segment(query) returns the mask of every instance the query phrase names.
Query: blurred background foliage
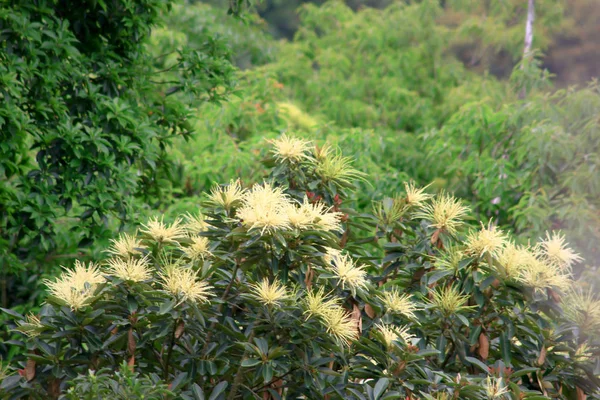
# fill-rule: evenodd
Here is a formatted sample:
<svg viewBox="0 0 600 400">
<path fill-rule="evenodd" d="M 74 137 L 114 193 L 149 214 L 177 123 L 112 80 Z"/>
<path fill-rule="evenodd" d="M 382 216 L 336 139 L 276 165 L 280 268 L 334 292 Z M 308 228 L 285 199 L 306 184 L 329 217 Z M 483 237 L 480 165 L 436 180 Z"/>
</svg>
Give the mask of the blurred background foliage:
<svg viewBox="0 0 600 400">
<path fill-rule="evenodd" d="M 296 13 L 299 22 L 292 40 L 272 41 L 267 53 L 275 55 L 272 61 L 240 73 L 239 94 L 223 106 L 206 105 L 200 108 L 196 136 L 174 149 L 182 163 L 180 184 L 189 196 L 203 192 L 213 180 L 226 180 L 239 175 L 253 180 L 265 138 L 287 130 L 318 141 L 327 138 L 355 157 L 362 169 L 371 176 L 356 200 L 363 209 L 383 193 L 397 193 L 401 180 L 411 178 L 422 184 L 433 183 L 434 189 L 447 189 L 470 201 L 480 214 L 527 237 L 543 235 L 546 229 L 563 229 L 592 266 L 598 259 L 598 184 L 598 87 L 594 82 L 581 84 L 580 88 L 558 89 L 566 83 L 544 69 L 548 58 L 539 51 L 535 60 L 521 65 L 524 7 L 522 2 L 484 2 L 458 1 L 395 3 L 382 10 L 362 5 L 332 1 L 321 5 L 304 3 Z M 576 26 L 574 7 L 584 7 L 583 2 L 536 1 L 535 48 L 549 51 Z M 252 40 L 255 30 L 266 29 L 252 17 L 246 24 L 232 20 L 238 30 L 229 29 L 227 41 L 248 49 L 267 43 Z M 273 29 L 272 14 L 290 3 L 262 2 L 257 8 Z M 210 9 L 204 3 L 186 6 L 202 22 Z M 218 168 L 214 167 L 216 159 L 232 160 Z M 495 71 L 505 59 L 509 61 L 502 73 Z M 523 101 L 517 95 L 526 86 L 527 98 Z"/>
</svg>

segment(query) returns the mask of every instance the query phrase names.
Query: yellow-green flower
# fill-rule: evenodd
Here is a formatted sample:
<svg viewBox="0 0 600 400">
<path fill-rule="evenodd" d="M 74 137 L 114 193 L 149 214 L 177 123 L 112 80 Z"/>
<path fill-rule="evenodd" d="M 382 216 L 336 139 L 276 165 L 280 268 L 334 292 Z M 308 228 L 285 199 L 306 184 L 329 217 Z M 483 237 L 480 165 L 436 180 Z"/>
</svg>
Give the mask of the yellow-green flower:
<svg viewBox="0 0 600 400">
<path fill-rule="evenodd" d="M 218 185 L 213 188 L 209 196 L 209 201 L 216 205 L 221 206 L 228 210 L 235 207 L 239 206 L 241 203 L 245 193 L 245 190 L 241 186 L 240 179 L 236 180 L 231 180 L 229 184 L 223 187 Z"/>
<path fill-rule="evenodd" d="M 501 399 L 505 398 L 505 394 L 510 393 L 506 386 L 504 386 L 502 382 L 502 378 L 494 378 L 487 376 L 485 383 L 485 391 L 488 399 L 490 400 Z"/>
<path fill-rule="evenodd" d="M 197 273 L 191 269 L 175 265 L 168 266 L 164 273 L 160 273 L 160 283 L 163 290 L 169 293 L 179 300 L 179 305 L 183 302 L 188 302 L 201 303 L 208 302 L 209 297 L 213 295 L 211 286 L 207 283 L 203 281 L 197 280 Z"/>
<path fill-rule="evenodd" d="M 500 230 L 495 226 L 494 227 L 490 221 L 487 227 L 482 224 L 481 230 L 476 231 L 469 234 L 466 241 L 466 252 L 471 255 L 478 257 L 482 257 L 487 254 L 496 257 L 506 244 L 507 237 L 505 233 Z"/>
<path fill-rule="evenodd" d="M 262 235 L 266 232 L 270 233 L 280 230 L 286 230 L 290 228 L 290 223 L 287 213 L 287 209 L 291 203 L 287 195 L 284 193 L 282 188 L 274 188 L 268 182 L 261 185 L 256 185 L 244 195 L 242 206 L 238 210 L 236 215 L 248 230 L 260 230 Z"/>
<path fill-rule="evenodd" d="M 125 233 L 124 232 L 117 240 L 113 239 L 109 240 L 112 244 L 106 252 L 112 255 L 117 256 L 124 258 L 128 258 L 137 255 L 142 254 L 141 250 L 146 248 L 142 241 L 135 236 L 131 236 Z"/>
<path fill-rule="evenodd" d="M 343 214 L 339 212 L 332 212 L 331 208 L 320 202 L 310 203 L 307 197 L 305 197 L 302 204 L 299 206 L 291 202 L 286 208 L 286 212 L 289 223 L 292 227 L 302 230 L 308 230 L 310 229 L 326 231 L 335 231 L 342 232 L 343 229 L 340 223 L 340 219 Z"/>
<path fill-rule="evenodd" d="M 204 219 L 204 217 L 201 212 L 197 212 L 199 213 L 195 215 L 189 214 L 191 213 L 186 213 L 185 218 L 185 223 L 184 227 L 186 230 L 189 236 L 195 236 L 202 232 L 207 230 L 208 225 Z"/>
<path fill-rule="evenodd" d="M 413 181 L 409 182 L 404 182 L 404 184 L 406 195 L 405 199 L 408 206 L 415 207 L 422 207 L 423 203 L 430 199 L 432 195 L 425 193 L 425 191 L 429 185 L 422 188 L 416 188 L 416 187 Z"/>
<path fill-rule="evenodd" d="M 556 288 L 562 290 L 567 290 L 572 284 L 572 280 L 570 276 L 567 272 L 560 270 L 558 266 L 552 264 L 543 259 L 533 258 L 521 269 L 519 278 L 525 285 L 530 287 L 537 291 L 541 291 L 550 288 Z"/>
<path fill-rule="evenodd" d="M 409 327 L 397 327 L 393 325 L 387 324 L 375 324 L 374 327 L 379 334 L 383 343 L 388 349 L 392 348 L 395 342 L 400 341 L 407 345 L 414 336 L 408 332 Z"/>
<path fill-rule="evenodd" d="M 393 290 L 385 291 L 380 295 L 378 297 L 382 302 L 387 312 L 403 315 L 414 320 L 415 316 L 414 311 L 418 310 L 416 306 L 410 299 L 410 294 L 400 294 L 396 288 L 391 289 Z"/>
<path fill-rule="evenodd" d="M 195 236 L 190 238 L 192 242 L 186 247 L 182 246 L 182 250 L 187 257 L 193 261 L 201 259 L 203 260 L 207 257 L 209 257 L 213 254 L 209 251 L 209 242 L 208 238 L 200 236 Z"/>
<path fill-rule="evenodd" d="M 251 284 L 250 287 L 251 295 L 257 300 L 264 305 L 270 307 L 274 306 L 279 307 L 282 303 L 290 298 L 290 297 L 285 288 L 281 283 L 276 280 L 271 283 L 265 278 L 260 282 Z"/>
<path fill-rule="evenodd" d="M 450 286 L 436 290 L 432 292 L 432 298 L 430 301 L 433 307 L 441 311 L 443 315 L 447 317 L 458 312 L 471 308 L 471 306 L 466 306 L 469 296 L 461 294 L 455 286 Z"/>
<path fill-rule="evenodd" d="M 586 343 L 582 343 L 578 348 L 575 353 L 575 358 L 578 362 L 585 363 L 591 362 L 594 361 L 594 355 L 593 351 L 590 346 Z"/>
<path fill-rule="evenodd" d="M 504 247 L 499 253 L 497 257 L 497 261 L 500 267 L 495 264 L 490 267 L 495 269 L 498 273 L 499 277 L 506 280 L 519 281 L 521 280 L 521 272 L 529 265 L 536 262 L 535 255 L 526 247 L 518 246 L 511 242 L 507 242 Z"/>
<path fill-rule="evenodd" d="M 365 174 L 353 168 L 352 167 L 352 158 L 343 156 L 338 152 L 334 151 L 330 146 L 326 145 L 315 151 L 316 164 L 315 169 L 316 174 L 325 182 L 332 182 L 341 185 L 350 185 L 354 180 L 363 179 Z"/>
<path fill-rule="evenodd" d="M 91 263 L 87 266 L 77 260 L 73 269 L 67 269 L 54 281 L 44 280 L 44 284 L 48 287 L 48 293 L 66 305 L 70 306 L 72 310 L 77 310 L 87 305 L 92 298 L 96 290 L 98 284 L 104 283 L 105 279 L 96 265 Z"/>
<path fill-rule="evenodd" d="M 561 302 L 565 318 L 580 327 L 579 328 L 588 333 L 597 333 L 600 329 L 600 300 L 597 299 L 592 290 L 583 291 L 583 289 L 572 287 L 562 299 Z"/>
<path fill-rule="evenodd" d="M 456 199 L 452 196 L 442 193 L 435 197 L 431 203 L 424 204 L 415 215 L 415 218 L 420 218 L 429 222 L 431 226 L 454 236 L 457 232 L 458 228 L 464 224 L 463 218 L 467 216 L 469 212 L 469 208 L 463 205 Z"/>
<path fill-rule="evenodd" d="M 311 159 L 307 152 L 309 151 L 312 145 L 311 142 L 288 136 L 284 133 L 280 138 L 268 141 L 274 146 L 271 151 L 280 162 L 297 163 L 304 159 Z"/>
<path fill-rule="evenodd" d="M 339 306 L 335 306 L 328 309 L 326 313 L 322 316 L 322 320 L 327 332 L 333 336 L 337 342 L 343 345 L 349 346 L 351 342 L 355 340 L 358 335 L 358 327 L 356 322 L 346 310 Z"/>
<path fill-rule="evenodd" d="M 306 297 L 304 300 L 304 304 L 306 309 L 303 314 L 307 314 L 307 318 L 311 318 L 312 316 L 319 317 L 323 318 L 329 310 L 337 306 L 341 303 L 341 299 L 335 298 L 326 299 L 323 288 L 321 288 L 315 292 L 308 292 Z"/>
<path fill-rule="evenodd" d="M 145 281 L 151 278 L 152 274 L 148 264 L 148 259 L 147 256 L 143 258 L 130 258 L 128 259 L 114 258 L 107 260 L 108 270 L 109 274 L 126 281 L 140 282 Z"/>
<path fill-rule="evenodd" d="M 39 318 L 35 314 L 30 313 L 25 317 L 25 321 L 18 321 L 17 324 L 18 326 L 13 330 L 23 333 L 29 337 L 35 337 L 39 335 L 44 328 Z"/>
<path fill-rule="evenodd" d="M 394 198 L 387 198 L 380 202 L 374 203 L 374 213 L 380 225 L 389 226 L 399 221 L 403 218 L 408 208 L 407 204 L 405 199 L 397 196 Z"/>
<path fill-rule="evenodd" d="M 582 260 L 582 258 L 570 248 L 569 248 L 565 242 L 565 237 L 558 232 L 553 232 L 551 236 L 547 231 L 546 235 L 546 239 L 542 240 L 539 245 L 540 249 L 549 262 L 554 264 L 564 270 L 570 270 L 572 265 Z"/>
<path fill-rule="evenodd" d="M 455 246 L 450 246 L 435 259 L 434 264 L 435 267 L 441 270 L 446 270 L 454 272 L 458 271 L 458 269 L 465 256 L 464 252 Z"/>
<path fill-rule="evenodd" d="M 366 278 L 367 274 L 363 266 L 357 266 L 353 260 L 347 255 L 343 254 L 337 250 L 329 248 L 324 258 L 328 268 L 339 281 L 341 284 L 342 289 L 348 288 L 353 291 L 362 288 L 366 288 L 367 284 Z"/>
<path fill-rule="evenodd" d="M 160 221 L 157 216 L 150 219 L 147 224 L 143 225 L 142 233 L 153 240 L 158 243 L 177 243 L 177 241 L 186 237 L 187 236 L 187 232 L 180 218 L 176 219 L 172 224 L 168 225 L 163 222 L 163 218 L 161 215 Z"/>
</svg>

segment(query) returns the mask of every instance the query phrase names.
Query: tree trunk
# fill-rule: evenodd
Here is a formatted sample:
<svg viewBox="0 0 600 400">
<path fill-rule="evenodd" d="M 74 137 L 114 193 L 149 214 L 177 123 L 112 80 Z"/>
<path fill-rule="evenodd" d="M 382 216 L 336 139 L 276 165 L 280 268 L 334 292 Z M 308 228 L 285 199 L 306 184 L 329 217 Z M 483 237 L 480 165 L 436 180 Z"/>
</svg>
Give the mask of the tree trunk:
<svg viewBox="0 0 600 400">
<path fill-rule="evenodd" d="M 528 0 L 528 8 L 526 24 L 525 31 L 524 50 L 523 55 L 523 62 L 520 67 L 523 69 L 525 60 L 531 57 L 531 51 L 533 39 L 533 25 L 535 17 L 535 9 L 534 0 Z M 525 88 L 522 89 L 519 95 L 519 99 L 524 99 L 526 94 Z"/>
</svg>

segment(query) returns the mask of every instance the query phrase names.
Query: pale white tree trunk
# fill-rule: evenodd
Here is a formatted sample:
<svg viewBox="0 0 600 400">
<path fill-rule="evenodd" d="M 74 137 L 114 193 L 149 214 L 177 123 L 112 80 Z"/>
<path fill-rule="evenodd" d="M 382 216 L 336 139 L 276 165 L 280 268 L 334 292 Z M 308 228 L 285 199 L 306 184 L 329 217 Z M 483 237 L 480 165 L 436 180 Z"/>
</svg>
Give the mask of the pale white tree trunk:
<svg viewBox="0 0 600 400">
<path fill-rule="evenodd" d="M 524 49 L 523 56 L 523 60 L 525 60 L 531 56 L 531 52 L 533 39 L 533 26 L 535 18 L 535 7 L 534 0 L 528 0 L 528 7 L 526 24 L 525 31 Z M 523 99 L 526 94 L 524 87 L 519 94 L 519 98 Z M 524 67 L 524 63 L 521 66 L 522 70 Z"/>
<path fill-rule="evenodd" d="M 528 0 L 528 8 L 526 25 L 524 47 L 524 58 L 528 56 L 531 51 L 532 44 L 533 40 L 533 25 L 535 17 L 535 13 L 534 0 Z"/>
</svg>

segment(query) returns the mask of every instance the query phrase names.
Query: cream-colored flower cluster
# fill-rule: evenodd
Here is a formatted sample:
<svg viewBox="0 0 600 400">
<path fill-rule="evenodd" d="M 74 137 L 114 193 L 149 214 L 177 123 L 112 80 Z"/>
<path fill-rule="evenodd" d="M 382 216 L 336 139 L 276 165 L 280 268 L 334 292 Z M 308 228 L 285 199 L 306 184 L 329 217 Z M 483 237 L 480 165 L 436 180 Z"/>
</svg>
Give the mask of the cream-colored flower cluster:
<svg viewBox="0 0 600 400">
<path fill-rule="evenodd" d="M 266 278 L 259 282 L 251 284 L 250 287 L 251 296 L 258 301 L 268 307 L 279 307 L 286 301 L 290 299 L 290 295 L 283 284 L 276 280 L 271 283 Z"/>
<path fill-rule="evenodd" d="M 342 289 L 348 289 L 354 292 L 358 289 L 365 289 L 368 284 L 366 271 L 363 266 L 357 264 L 347 255 L 338 250 L 327 247 L 327 251 L 324 257 L 324 260 L 328 268 L 339 282 Z"/>
<path fill-rule="evenodd" d="M 391 324 L 381 324 L 375 324 L 373 328 L 379 335 L 383 344 L 385 345 L 387 349 L 392 349 L 395 342 L 400 342 L 404 344 L 410 344 L 411 340 L 415 336 L 408 332 L 409 328 L 405 326 L 401 327 L 396 326 Z"/>
<path fill-rule="evenodd" d="M 180 303 L 188 301 L 195 303 L 203 303 L 208 301 L 209 297 L 213 296 L 210 285 L 204 281 L 197 279 L 197 272 L 190 268 L 186 268 L 178 265 L 172 265 L 167 267 L 164 272 L 159 273 L 162 289 L 174 296 Z"/>
<path fill-rule="evenodd" d="M 517 245 L 509 239 L 508 235 L 490 222 L 487 226 L 482 224 L 481 229 L 470 232 L 467 237 L 463 246 L 451 246 L 443 251 L 432 263 L 438 268 L 456 272 L 464 259 L 469 256 L 479 259 L 491 269 L 501 281 L 519 282 L 536 290 L 543 290 L 549 288 L 555 288 L 565 291 L 572 285 L 571 271 L 572 265 L 580 261 L 581 257 L 568 247 L 563 236 L 559 233 L 548 234 L 540 243 L 533 247 Z M 436 225 L 439 230 L 440 225 Z M 446 215 L 449 213 L 440 213 Z"/>
<path fill-rule="evenodd" d="M 465 224 L 464 218 L 469 214 L 469 208 L 463 205 L 454 197 L 444 193 L 439 193 L 431 202 L 422 204 L 420 208 L 415 214 L 415 218 L 423 219 L 428 222 L 430 226 L 434 227 L 438 230 L 452 235 L 456 235 L 460 227 Z M 421 198 L 421 202 L 425 201 Z"/>
<path fill-rule="evenodd" d="M 73 270 L 66 269 L 59 278 L 54 281 L 47 280 L 43 281 L 48 288 L 49 294 L 60 301 L 64 304 L 70 306 L 73 310 L 77 310 L 89 304 L 90 300 L 94 297 L 99 284 L 105 283 L 105 279 L 98 266 L 92 263 L 86 265 L 77 260 Z"/>
<path fill-rule="evenodd" d="M 321 322 L 329 334 L 340 344 L 346 346 L 350 345 L 358 336 L 359 332 L 357 322 L 352 318 L 350 313 L 341 306 L 341 299 L 332 297 L 327 298 L 322 287 L 317 292 L 308 292 L 304 301 L 305 310 L 304 313 L 307 318 L 318 318 Z"/>
<path fill-rule="evenodd" d="M 312 144 L 312 142 L 288 136 L 284 133 L 281 137 L 275 140 L 268 140 L 273 146 L 271 151 L 279 162 L 297 163 L 303 160 L 312 160 L 312 158 L 309 154 Z"/>
<path fill-rule="evenodd" d="M 493 265 L 501 279 L 517 281 L 536 290 L 543 290 L 549 288 L 555 288 L 565 291 L 572 286 L 571 266 L 582 259 L 568 247 L 563 236 L 556 232 L 551 235 L 547 234 L 547 238 L 534 247 L 519 246 L 505 240 L 501 248 L 497 250 L 497 263 Z"/>
<path fill-rule="evenodd" d="M 13 330 L 23 333 L 29 337 L 35 337 L 39 335 L 44 328 L 40 320 L 36 315 L 32 314 L 27 314 L 24 321 L 17 322 L 17 327 Z"/>
<path fill-rule="evenodd" d="M 234 214 L 248 230 L 258 230 L 263 234 L 294 229 L 305 230 L 335 231 L 342 232 L 341 219 L 342 213 L 333 211 L 321 202 L 311 203 L 307 198 L 299 205 L 283 192 L 283 188 L 275 187 L 268 183 L 256 185 L 242 194 L 241 205 Z"/>
<path fill-rule="evenodd" d="M 467 304 L 469 296 L 461 293 L 455 286 L 447 286 L 431 292 L 430 304 L 436 309 L 440 311 L 443 315 L 447 317 L 470 308 Z"/>
<path fill-rule="evenodd" d="M 387 312 L 402 315 L 406 317 L 411 319 L 415 319 L 414 311 L 416 311 L 417 307 L 411 300 L 409 294 L 400 294 L 396 288 L 390 289 L 392 290 L 382 292 L 382 294 L 378 296 L 379 299 L 383 304 Z"/>
<path fill-rule="evenodd" d="M 476 257 L 482 257 L 487 254 L 496 258 L 505 245 L 507 238 L 508 238 L 506 234 L 495 226 L 490 221 L 487 227 L 482 222 L 480 231 L 471 232 L 466 239 L 466 253 Z"/>
<path fill-rule="evenodd" d="M 68 269 L 54 281 L 46 280 L 45 283 L 51 295 L 62 303 L 76 310 L 88 305 L 95 294 L 99 284 L 107 282 L 107 277 L 112 277 L 132 283 L 144 282 L 157 285 L 161 290 L 174 296 L 180 303 L 185 301 L 200 303 L 208 301 L 211 294 L 211 287 L 204 281 L 197 279 L 197 274 L 191 266 L 184 266 L 179 263 L 173 264 L 164 259 L 163 270 L 156 268 L 151 262 L 148 252 L 152 245 L 167 246 L 178 249 L 184 257 L 193 263 L 211 256 L 209 239 L 198 234 L 206 230 L 207 225 L 202 214 L 195 215 L 187 214 L 184 221 L 178 218 L 171 224 L 165 223 L 162 218 L 151 218 L 141 231 L 142 238 L 123 234 L 117 239 L 111 241 L 111 245 L 106 252 L 113 257 L 105 261 L 105 270 L 94 264 L 84 265 L 77 260 L 73 269 Z M 151 280 L 155 275 L 159 278 L 155 283 Z"/>
<path fill-rule="evenodd" d="M 570 321 L 575 324 L 586 334 L 594 335 L 600 331 L 600 302 L 592 290 L 585 291 L 579 288 L 571 287 L 562 300 L 562 307 L 566 318 Z"/>
</svg>

